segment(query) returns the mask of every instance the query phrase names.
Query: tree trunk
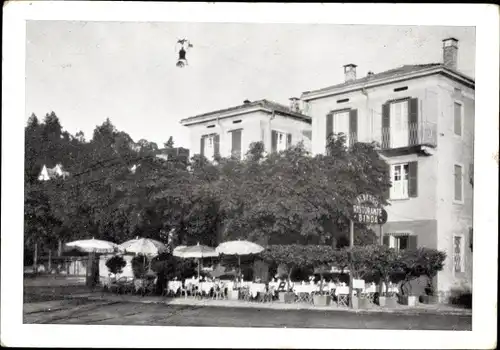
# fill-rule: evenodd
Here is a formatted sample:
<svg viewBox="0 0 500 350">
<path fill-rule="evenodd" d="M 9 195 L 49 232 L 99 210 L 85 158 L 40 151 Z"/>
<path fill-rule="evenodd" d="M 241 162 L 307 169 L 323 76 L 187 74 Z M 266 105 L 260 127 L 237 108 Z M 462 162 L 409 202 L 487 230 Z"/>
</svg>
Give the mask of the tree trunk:
<svg viewBox="0 0 500 350">
<path fill-rule="evenodd" d="M 33 272 L 36 274 L 38 271 L 37 267 L 38 251 L 38 245 L 36 242 L 34 245 L 33 266 Z"/>
<path fill-rule="evenodd" d="M 61 257 L 62 255 L 62 241 L 60 238 L 58 241 L 58 256 Z"/>
<path fill-rule="evenodd" d="M 52 251 L 53 250 L 49 249 L 48 262 L 48 272 L 51 273 L 52 259 Z"/>
<path fill-rule="evenodd" d="M 291 275 L 292 275 L 293 267 L 290 267 L 289 270 L 287 285 L 287 292 L 290 291 Z"/>
</svg>

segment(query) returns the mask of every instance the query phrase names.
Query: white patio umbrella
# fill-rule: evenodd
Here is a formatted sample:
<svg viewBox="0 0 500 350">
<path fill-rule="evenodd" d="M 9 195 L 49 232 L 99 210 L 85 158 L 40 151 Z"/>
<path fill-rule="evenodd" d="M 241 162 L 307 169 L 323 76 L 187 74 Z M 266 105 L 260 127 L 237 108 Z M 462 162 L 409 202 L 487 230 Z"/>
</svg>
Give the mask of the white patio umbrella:
<svg viewBox="0 0 500 350">
<path fill-rule="evenodd" d="M 207 257 L 217 257 L 219 254 L 215 249 L 198 243 L 197 245 L 193 246 L 184 247 L 180 249 L 177 253 L 179 257 L 186 258 L 193 258 L 197 259 L 198 263 L 198 279 L 200 275 L 200 259 Z"/>
<path fill-rule="evenodd" d="M 120 247 L 116 244 L 108 241 L 100 240 L 92 238 L 92 239 L 83 240 L 79 240 L 71 242 L 65 244 L 66 247 L 72 248 L 82 252 L 89 253 L 112 253 L 120 250 Z"/>
<path fill-rule="evenodd" d="M 172 255 L 178 257 L 183 257 L 183 255 L 182 254 L 184 249 L 188 247 L 189 246 L 181 245 L 174 248 Z"/>
<path fill-rule="evenodd" d="M 168 247 L 163 243 L 153 239 L 147 238 L 142 238 L 136 237 L 136 238 L 125 242 L 120 244 L 120 248 L 126 252 L 131 253 L 140 254 L 152 257 L 156 256 L 168 250 Z M 151 259 L 149 259 L 149 264 L 148 269 L 151 270 Z"/>
<path fill-rule="evenodd" d="M 168 250 L 168 247 L 163 243 L 153 239 L 147 238 L 142 238 L 136 237 L 136 238 L 125 242 L 120 244 L 120 248 L 127 252 L 131 253 L 147 255 L 152 256 L 156 256 Z"/>
<path fill-rule="evenodd" d="M 241 280 L 241 263 L 240 258 L 242 255 L 246 255 L 257 254 L 263 251 L 264 247 L 252 242 L 247 241 L 243 241 L 237 240 L 239 241 L 231 241 L 225 242 L 219 245 L 216 250 L 219 254 L 228 255 L 238 255 L 238 275 Z"/>
<path fill-rule="evenodd" d="M 117 244 L 111 242 L 92 238 L 92 239 L 83 240 L 79 240 L 71 242 L 65 244 L 65 247 L 75 249 L 82 252 L 89 253 L 89 267 L 92 268 L 93 255 L 97 253 L 111 253 L 122 250 Z M 90 283 L 93 287 L 93 280 L 87 280 L 87 283 Z M 86 274 L 88 278 L 89 275 L 89 270 L 87 267 Z"/>
</svg>

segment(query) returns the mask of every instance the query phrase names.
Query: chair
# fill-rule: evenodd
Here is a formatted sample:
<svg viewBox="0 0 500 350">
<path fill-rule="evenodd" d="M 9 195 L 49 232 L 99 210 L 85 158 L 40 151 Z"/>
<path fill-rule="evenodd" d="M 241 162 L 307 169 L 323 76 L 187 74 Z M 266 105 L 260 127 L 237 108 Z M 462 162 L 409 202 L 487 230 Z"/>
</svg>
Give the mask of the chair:
<svg viewBox="0 0 500 350">
<path fill-rule="evenodd" d="M 216 284 L 214 288 L 213 297 L 213 299 L 220 300 L 218 299 L 223 300 L 226 298 L 225 291 L 225 285 L 220 284 Z"/>
<path fill-rule="evenodd" d="M 191 296 L 192 294 L 192 284 L 190 284 L 186 286 L 186 285 L 181 286 L 180 293 L 181 298 L 183 294 L 187 300 L 188 292 Z"/>
<path fill-rule="evenodd" d="M 251 301 L 252 299 L 252 298 L 249 287 L 244 287 L 240 289 L 240 291 L 241 299 L 245 301 Z"/>
<path fill-rule="evenodd" d="M 301 292 L 296 294 L 297 296 L 297 302 L 303 302 L 310 303 L 312 299 L 311 296 L 311 294 L 306 292 Z"/>
<path fill-rule="evenodd" d="M 280 282 L 278 288 L 278 292 L 285 292 L 286 290 L 286 282 Z"/>
<path fill-rule="evenodd" d="M 337 305 L 340 306 L 349 306 L 349 294 L 339 294 L 341 293 L 337 294 Z"/>
</svg>

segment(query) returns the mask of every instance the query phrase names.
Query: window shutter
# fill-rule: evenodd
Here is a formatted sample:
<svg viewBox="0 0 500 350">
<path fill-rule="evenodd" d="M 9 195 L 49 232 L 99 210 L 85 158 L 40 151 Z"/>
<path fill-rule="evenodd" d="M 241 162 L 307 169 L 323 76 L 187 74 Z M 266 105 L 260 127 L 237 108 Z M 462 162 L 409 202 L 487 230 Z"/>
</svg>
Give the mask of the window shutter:
<svg viewBox="0 0 500 350">
<path fill-rule="evenodd" d="M 232 144 L 231 155 L 239 159 L 241 158 L 241 130 L 235 130 L 231 132 L 232 136 Z"/>
<path fill-rule="evenodd" d="M 220 155 L 220 136 L 221 135 L 217 134 L 215 135 L 214 136 L 214 158 L 218 158 Z"/>
<path fill-rule="evenodd" d="M 388 235 L 384 235 L 383 240 L 383 245 L 389 247 L 389 237 Z"/>
<path fill-rule="evenodd" d="M 357 142 L 358 124 L 358 113 L 357 109 L 353 109 L 355 110 L 350 110 L 349 121 L 349 131 L 350 135 L 349 136 L 349 140 L 351 145 Z"/>
<path fill-rule="evenodd" d="M 203 158 L 204 154 L 205 142 L 205 138 L 206 137 L 202 136 L 200 142 L 200 154 Z"/>
<path fill-rule="evenodd" d="M 454 168 L 454 199 L 460 202 L 463 198 L 462 187 L 462 167 L 458 165 L 455 165 Z"/>
<path fill-rule="evenodd" d="M 393 168 L 391 165 L 387 164 L 386 165 L 386 170 L 388 174 L 389 178 L 389 179 L 391 182 L 391 186 L 387 188 L 384 192 L 384 197 L 386 200 L 390 199 L 390 192 L 392 185 L 392 174 Z"/>
<path fill-rule="evenodd" d="M 287 135 L 287 148 L 290 148 L 292 144 L 292 135 L 293 134 L 289 133 Z"/>
<path fill-rule="evenodd" d="M 333 113 L 330 113 L 326 115 L 326 139 L 328 140 L 333 131 Z"/>
<path fill-rule="evenodd" d="M 472 252 L 473 248 L 473 228 L 471 227 L 469 227 L 469 244 L 471 252 Z"/>
<path fill-rule="evenodd" d="M 462 132 L 462 105 L 456 102 L 454 104 L 454 133 L 459 136 L 461 136 Z"/>
<path fill-rule="evenodd" d="M 417 98 L 413 98 L 409 100 L 408 113 L 409 113 L 408 117 L 409 137 L 409 145 L 417 145 L 419 144 L 418 133 L 418 100 Z"/>
<path fill-rule="evenodd" d="M 408 176 L 409 180 L 408 187 L 408 191 L 409 197 L 417 197 L 418 195 L 418 162 L 410 162 L 408 165 L 408 172 L 409 172 Z"/>
<path fill-rule="evenodd" d="M 382 105 L 382 145 L 381 145 L 383 149 L 386 149 L 390 147 L 390 103 L 387 103 Z"/>
<path fill-rule="evenodd" d="M 408 238 L 408 249 L 417 249 L 417 236 L 415 235 L 409 235 Z"/>
<path fill-rule="evenodd" d="M 273 130 L 272 131 L 272 143 L 271 148 L 272 152 L 276 152 L 277 150 L 277 132 Z"/>
</svg>

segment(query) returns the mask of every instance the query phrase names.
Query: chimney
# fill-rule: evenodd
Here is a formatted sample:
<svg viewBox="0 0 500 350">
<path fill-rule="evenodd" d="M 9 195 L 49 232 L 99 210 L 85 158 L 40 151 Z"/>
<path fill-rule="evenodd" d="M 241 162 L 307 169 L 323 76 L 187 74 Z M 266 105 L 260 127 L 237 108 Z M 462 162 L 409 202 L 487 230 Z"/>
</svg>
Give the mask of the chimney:
<svg viewBox="0 0 500 350">
<path fill-rule="evenodd" d="M 457 68 L 458 43 L 458 40 L 455 38 L 448 38 L 443 40 L 443 63 L 445 67 L 456 70 Z"/>
<path fill-rule="evenodd" d="M 350 82 L 356 80 L 356 67 L 358 67 L 354 64 L 348 64 L 344 66 L 345 82 Z"/>
<path fill-rule="evenodd" d="M 299 102 L 299 98 L 295 97 L 293 97 L 289 99 L 290 101 L 290 109 L 295 112 L 299 112 L 300 110 Z"/>
<path fill-rule="evenodd" d="M 242 102 L 245 104 L 250 104 L 251 102 L 251 101 L 247 99 Z"/>
<path fill-rule="evenodd" d="M 368 77 L 370 77 L 374 75 L 375 74 L 371 71 L 370 70 L 367 74 Z"/>
</svg>

